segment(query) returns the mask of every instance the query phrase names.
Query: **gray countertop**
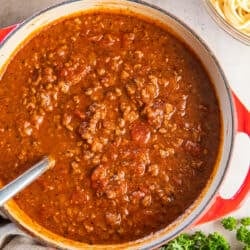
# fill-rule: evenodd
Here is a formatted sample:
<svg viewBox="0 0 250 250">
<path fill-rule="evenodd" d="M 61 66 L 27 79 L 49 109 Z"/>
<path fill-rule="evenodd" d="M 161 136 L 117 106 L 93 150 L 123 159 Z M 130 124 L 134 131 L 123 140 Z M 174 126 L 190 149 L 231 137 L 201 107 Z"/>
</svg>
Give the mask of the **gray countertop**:
<svg viewBox="0 0 250 250">
<path fill-rule="evenodd" d="M 215 54 L 225 72 L 231 87 L 248 109 L 250 109 L 249 73 L 250 53 L 250 47 L 244 45 L 232 38 L 215 24 L 211 19 L 205 10 L 202 0 L 145 0 L 148 2 L 153 3 L 169 11 L 177 16 L 190 26 L 202 38 L 203 38 Z M 56 3 L 63 2 L 63 0 L 0 0 L 0 27 L 2 27 L 19 22 L 23 20 L 37 11 Z M 235 158 L 231 163 L 231 167 L 226 179 L 227 180 L 219 192 L 228 198 L 228 192 L 232 196 L 237 190 L 242 182 L 248 170 L 249 162 L 249 139 L 245 136 L 245 145 L 241 140 L 236 148 L 238 151 L 234 152 Z M 234 212 L 235 217 L 249 216 L 250 198 L 249 196 L 240 210 Z M 212 222 L 198 228 L 210 232 L 216 230 L 226 234 L 217 222 Z M 234 239 L 229 233 L 228 237 L 233 245 L 233 249 L 241 249 L 235 243 Z M 236 179 L 240 176 L 240 180 Z M 243 158 L 245 162 L 243 165 Z"/>
<path fill-rule="evenodd" d="M 63 0 L 0 0 L 0 27 L 2 27 L 10 25 L 21 21 L 33 14 L 33 13 L 49 6 L 56 3 L 63 2 Z"/>
</svg>

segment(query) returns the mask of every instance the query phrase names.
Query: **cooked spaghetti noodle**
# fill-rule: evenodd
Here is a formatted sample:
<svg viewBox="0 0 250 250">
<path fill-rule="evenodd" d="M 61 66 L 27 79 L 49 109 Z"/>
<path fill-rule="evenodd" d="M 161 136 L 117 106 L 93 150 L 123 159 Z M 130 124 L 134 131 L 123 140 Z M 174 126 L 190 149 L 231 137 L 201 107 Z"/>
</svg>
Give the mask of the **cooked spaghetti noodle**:
<svg viewBox="0 0 250 250">
<path fill-rule="evenodd" d="M 249 36 L 250 36 L 250 0 L 210 0 L 210 1 L 220 15 L 229 23 L 237 29 L 242 32 Z"/>
</svg>

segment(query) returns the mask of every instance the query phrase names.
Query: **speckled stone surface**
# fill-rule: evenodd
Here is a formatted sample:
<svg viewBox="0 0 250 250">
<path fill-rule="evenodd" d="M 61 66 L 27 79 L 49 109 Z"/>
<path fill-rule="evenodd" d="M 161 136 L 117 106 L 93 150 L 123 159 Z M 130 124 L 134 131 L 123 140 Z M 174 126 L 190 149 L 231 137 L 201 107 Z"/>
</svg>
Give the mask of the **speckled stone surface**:
<svg viewBox="0 0 250 250">
<path fill-rule="evenodd" d="M 250 54 L 250 47 L 244 45 L 237 41 L 231 37 L 215 24 L 211 18 L 207 13 L 205 9 L 203 0 L 145 0 L 154 4 L 176 15 L 180 19 L 190 26 L 201 38 L 203 38 L 215 54 L 225 72 L 231 87 L 246 107 L 250 110 L 250 83 L 249 76 Z M 37 11 L 56 3 L 63 2 L 62 0 L 0 0 L 0 27 L 7 26 L 21 21 L 28 17 Z M 248 142 L 244 143 L 240 142 L 236 153 L 238 157 L 231 165 L 230 173 L 227 177 L 229 185 L 225 184 L 222 188 L 221 192 L 227 196 L 233 195 L 242 181 L 249 165 L 249 157 L 250 147 Z M 232 233 L 228 233 L 221 227 L 219 221 L 205 224 L 198 228 L 207 232 L 211 232 L 216 230 L 221 232 L 228 237 L 233 246 L 232 249 L 241 249 L 241 246 L 236 242 Z M 245 216 L 250 216 L 249 207 L 250 209 L 250 196 L 244 203 L 241 208 L 232 214 L 239 218 Z M 236 180 L 236 176 L 240 177 Z M 240 166 L 240 171 L 238 166 Z"/>
<path fill-rule="evenodd" d="M 51 5 L 64 1 L 60 0 L 0 0 L 0 27 L 2 27 L 10 25 L 21 21 L 28 17 L 37 11 L 38 11 Z"/>
</svg>

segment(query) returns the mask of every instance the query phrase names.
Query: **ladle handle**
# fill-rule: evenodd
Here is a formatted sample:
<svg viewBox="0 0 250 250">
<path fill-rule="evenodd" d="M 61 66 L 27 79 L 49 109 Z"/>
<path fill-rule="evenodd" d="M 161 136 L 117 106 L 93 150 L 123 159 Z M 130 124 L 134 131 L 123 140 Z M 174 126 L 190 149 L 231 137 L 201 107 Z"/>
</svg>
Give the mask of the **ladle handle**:
<svg viewBox="0 0 250 250">
<path fill-rule="evenodd" d="M 48 157 L 44 157 L 41 161 L 37 163 L 28 170 L 8 184 L 1 189 L 0 190 L 0 206 L 3 206 L 5 202 L 12 198 L 14 196 L 19 192 L 26 187 L 40 176 L 47 170 L 54 165 L 54 160 Z"/>
</svg>

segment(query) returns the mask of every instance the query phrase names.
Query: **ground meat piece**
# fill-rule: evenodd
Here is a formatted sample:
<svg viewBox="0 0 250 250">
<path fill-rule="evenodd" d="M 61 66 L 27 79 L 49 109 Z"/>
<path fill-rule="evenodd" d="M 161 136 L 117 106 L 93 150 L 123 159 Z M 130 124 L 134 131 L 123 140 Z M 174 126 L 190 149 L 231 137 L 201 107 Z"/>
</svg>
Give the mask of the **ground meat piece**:
<svg viewBox="0 0 250 250">
<path fill-rule="evenodd" d="M 186 112 L 187 101 L 188 97 L 187 95 L 183 95 L 179 104 L 178 107 L 179 112 L 181 116 L 185 116 Z"/>
<path fill-rule="evenodd" d="M 106 188 L 105 193 L 109 199 L 113 199 L 117 197 L 121 197 L 125 195 L 127 193 L 128 187 L 126 182 L 124 181 L 114 181 L 110 180 L 109 184 Z"/>
<path fill-rule="evenodd" d="M 198 143 L 188 140 L 187 140 L 185 144 L 184 145 L 185 150 L 191 154 L 195 156 L 199 155 L 200 153 L 201 155 L 202 150 L 201 145 Z"/>
<path fill-rule="evenodd" d="M 153 102 L 153 101 L 159 94 L 159 89 L 158 84 L 157 84 L 149 83 L 151 84 L 147 84 L 142 90 L 141 95 L 142 99 L 145 104 L 149 104 L 149 103 Z"/>
<path fill-rule="evenodd" d="M 146 106 L 143 111 L 143 114 L 146 114 L 149 124 L 153 126 L 153 127 L 157 129 L 160 128 L 164 119 L 164 102 L 160 100 L 156 100 L 155 102 L 151 103 L 151 104 Z"/>
<path fill-rule="evenodd" d="M 71 197 L 70 203 L 72 204 L 79 205 L 84 205 L 90 200 L 90 196 L 86 190 L 80 189 L 82 190 L 78 190 L 74 192 L 73 193 Z"/>
<path fill-rule="evenodd" d="M 152 199 L 151 195 L 147 195 L 142 199 L 142 203 L 144 207 L 147 207 L 151 205 Z"/>
<path fill-rule="evenodd" d="M 140 122 L 139 121 L 132 124 L 131 128 L 131 132 L 130 132 L 132 140 L 140 145 L 147 144 L 149 141 L 151 136 L 151 132 L 149 127 L 146 123 Z"/>
<path fill-rule="evenodd" d="M 106 218 L 107 223 L 112 226 L 119 226 L 121 222 L 121 217 L 120 213 L 117 213 L 107 212 L 105 216 Z"/>
<path fill-rule="evenodd" d="M 145 197 L 145 192 L 138 190 L 139 191 L 134 191 L 131 196 L 131 200 L 133 204 L 134 204 L 138 203 L 141 199 Z"/>
<path fill-rule="evenodd" d="M 54 72 L 53 68 L 49 67 L 47 67 L 43 69 L 42 74 L 42 81 L 46 83 L 50 83 L 55 81 L 57 78 L 56 74 Z"/>
<path fill-rule="evenodd" d="M 108 178 L 108 166 L 106 165 L 98 165 L 100 166 L 96 167 L 92 173 L 91 178 L 92 187 L 95 189 L 99 189 L 104 190 L 106 187 L 109 181 Z"/>
<path fill-rule="evenodd" d="M 133 164 L 132 166 L 134 174 L 134 176 L 138 176 L 136 177 L 140 176 L 139 177 L 144 175 L 146 167 L 147 166 L 143 163 L 135 163 L 137 164 Z"/>
<path fill-rule="evenodd" d="M 124 35 L 123 33 L 122 40 L 122 46 L 125 48 L 129 47 L 132 43 L 135 38 L 135 33 L 125 33 Z"/>
<path fill-rule="evenodd" d="M 90 72 L 91 68 L 92 67 L 82 64 L 76 63 L 73 65 L 68 65 L 62 69 L 60 73 L 61 79 L 62 80 L 63 80 L 71 85 L 74 85 L 78 83 Z"/>
<path fill-rule="evenodd" d="M 159 166 L 156 164 L 151 164 L 150 166 L 149 164 L 148 171 L 152 176 L 157 176 L 159 173 Z"/>
</svg>

